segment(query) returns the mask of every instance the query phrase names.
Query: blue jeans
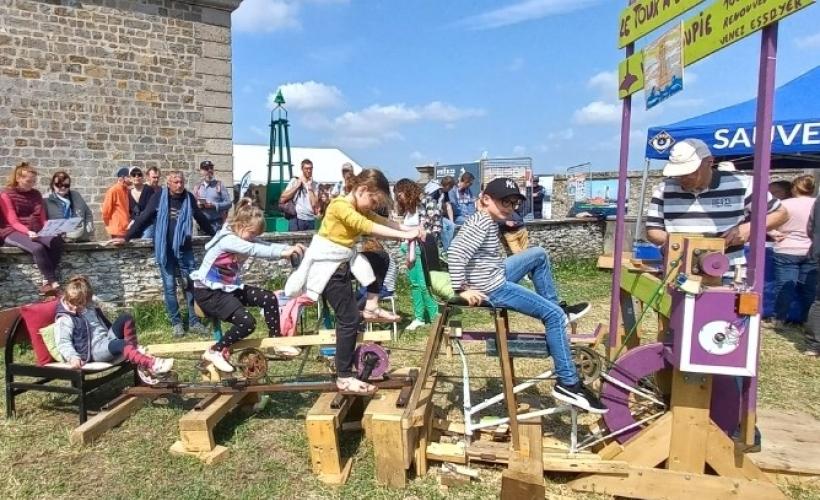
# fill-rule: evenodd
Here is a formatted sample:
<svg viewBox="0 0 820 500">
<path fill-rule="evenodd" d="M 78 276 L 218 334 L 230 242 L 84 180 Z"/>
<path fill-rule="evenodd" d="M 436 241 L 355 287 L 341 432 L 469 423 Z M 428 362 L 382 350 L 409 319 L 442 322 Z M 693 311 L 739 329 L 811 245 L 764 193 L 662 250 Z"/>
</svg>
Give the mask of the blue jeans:
<svg viewBox="0 0 820 500">
<path fill-rule="evenodd" d="M 441 239 L 442 246 L 445 252 L 447 251 L 454 237 L 455 230 L 455 226 L 454 222 L 446 218 L 441 219 L 442 224 Z"/>
<path fill-rule="evenodd" d="M 301 231 L 314 230 L 316 225 L 315 220 L 305 220 L 294 217 L 288 221 L 289 226 L 288 229 L 290 231 Z"/>
<path fill-rule="evenodd" d="M 517 283 L 525 276 L 529 274 L 538 295 L 557 305 L 559 301 L 557 292 L 552 275 L 551 265 L 548 253 L 541 247 L 531 247 L 524 251 L 509 257 L 505 260 L 505 273 L 507 281 Z"/>
<path fill-rule="evenodd" d="M 786 254 L 775 252 L 773 257 L 775 276 L 775 316 L 778 320 L 804 323 L 807 318 L 809 308 L 814 300 L 817 275 L 817 264 L 812 257 Z"/>
<path fill-rule="evenodd" d="M 566 332 L 566 315 L 557 303 L 557 295 L 552 278 L 548 257 L 543 248 L 534 247 L 507 259 L 505 263 L 507 282 L 489 294 L 488 299 L 493 306 L 506 308 L 541 320 L 545 327 L 545 338 L 548 349 L 553 359 L 557 376 L 561 383 L 568 386 L 576 385 L 580 381 L 570 352 L 569 342 Z M 535 292 L 513 282 L 521 279 L 529 273 L 536 288 Z"/>
<path fill-rule="evenodd" d="M 172 325 L 176 325 L 182 323 L 176 291 L 178 276 L 188 277 L 196 268 L 196 264 L 192 250 L 187 250 L 182 252 L 181 258 L 178 262 L 170 248 L 166 258 L 165 266 L 159 266 L 162 280 L 165 306 Z M 194 301 L 192 292 L 184 291 L 188 309 L 189 323 L 191 325 L 197 324 L 199 321 L 193 313 L 194 309 Z"/>
</svg>

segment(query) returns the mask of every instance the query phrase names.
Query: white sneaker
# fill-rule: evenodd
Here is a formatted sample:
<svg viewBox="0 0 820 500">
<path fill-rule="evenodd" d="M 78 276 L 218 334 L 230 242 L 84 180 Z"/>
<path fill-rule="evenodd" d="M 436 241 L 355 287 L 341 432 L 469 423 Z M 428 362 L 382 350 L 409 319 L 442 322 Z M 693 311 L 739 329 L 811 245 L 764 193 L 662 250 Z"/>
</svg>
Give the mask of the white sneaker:
<svg viewBox="0 0 820 500">
<path fill-rule="evenodd" d="M 233 366 L 228 362 L 222 352 L 219 352 L 209 349 L 202 354 L 202 359 L 209 362 L 213 364 L 217 370 L 222 372 L 229 373 L 233 372 L 235 370 Z"/>
<path fill-rule="evenodd" d="M 273 348 L 276 355 L 290 357 L 296 357 L 301 353 L 301 349 L 291 346 L 278 346 Z"/>
<path fill-rule="evenodd" d="M 174 364 L 174 358 L 164 358 L 156 357 L 151 369 L 152 372 L 156 375 L 161 375 L 170 372 Z"/>
<path fill-rule="evenodd" d="M 412 322 L 405 327 L 405 331 L 414 331 L 420 327 L 422 327 L 426 326 L 426 323 L 415 318 Z"/>
</svg>

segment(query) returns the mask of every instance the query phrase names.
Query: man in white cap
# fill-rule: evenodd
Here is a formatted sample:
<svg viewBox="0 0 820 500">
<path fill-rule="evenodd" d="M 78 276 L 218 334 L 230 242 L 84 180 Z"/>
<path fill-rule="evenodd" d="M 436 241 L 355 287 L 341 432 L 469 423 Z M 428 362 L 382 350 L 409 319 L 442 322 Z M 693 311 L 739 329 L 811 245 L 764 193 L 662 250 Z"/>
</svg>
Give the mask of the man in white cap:
<svg viewBox="0 0 820 500">
<path fill-rule="evenodd" d="M 743 246 L 749 239 L 752 196 L 752 176 L 712 169 L 714 159 L 707 145 L 699 139 L 686 139 L 675 144 L 670 151 L 669 160 L 663 170 L 663 176 L 668 177 L 655 188 L 648 210 L 646 222 L 647 239 L 657 245 L 665 245 L 669 233 L 696 233 L 714 237 L 721 236 L 726 240 L 726 253 L 732 265 L 745 265 Z M 773 229 L 784 223 L 789 216 L 778 200 L 768 194 L 768 214 L 766 220 L 767 229 Z"/>
<path fill-rule="evenodd" d="M 342 172 L 342 180 L 334 185 L 329 195 L 334 198 L 347 193 L 345 187 L 348 179 L 354 175 L 354 171 L 353 166 L 350 162 L 343 163 L 341 168 Z"/>
</svg>

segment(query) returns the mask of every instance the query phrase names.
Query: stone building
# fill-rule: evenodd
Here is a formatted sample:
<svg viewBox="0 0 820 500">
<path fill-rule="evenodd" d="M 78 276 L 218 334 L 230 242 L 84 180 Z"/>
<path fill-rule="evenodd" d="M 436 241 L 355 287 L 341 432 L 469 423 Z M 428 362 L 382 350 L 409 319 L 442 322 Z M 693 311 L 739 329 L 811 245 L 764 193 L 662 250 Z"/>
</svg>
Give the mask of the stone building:
<svg viewBox="0 0 820 500">
<path fill-rule="evenodd" d="M 164 171 L 175 169 L 198 175 L 198 163 L 207 157 L 215 163 L 218 177 L 232 183 L 232 118 L 230 16 L 242 0 L 4 0 L 0 2 L 0 174 L 4 183 L 10 169 L 21 161 L 28 161 L 40 171 L 40 188 L 45 196 L 52 173 L 66 169 L 72 177 L 72 187 L 81 193 L 99 220 L 99 208 L 116 166 L 157 167 Z"/>
</svg>

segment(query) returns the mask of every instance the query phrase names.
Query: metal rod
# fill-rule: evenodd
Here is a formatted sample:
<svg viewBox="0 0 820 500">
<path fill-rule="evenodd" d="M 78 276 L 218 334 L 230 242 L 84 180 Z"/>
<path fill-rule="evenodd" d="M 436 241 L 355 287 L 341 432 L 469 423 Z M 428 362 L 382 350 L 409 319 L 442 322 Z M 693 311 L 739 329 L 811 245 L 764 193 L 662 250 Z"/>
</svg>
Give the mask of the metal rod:
<svg viewBox="0 0 820 500">
<path fill-rule="evenodd" d="M 619 328 L 620 286 L 622 267 L 621 257 L 623 252 L 623 245 L 625 226 L 626 185 L 629 154 L 629 139 L 631 123 L 631 96 L 627 96 L 622 103 L 622 111 L 618 185 L 617 196 L 616 222 L 612 280 L 608 346 L 608 357 L 612 354 L 611 350 L 619 344 L 618 333 Z M 632 56 L 634 52 L 634 42 L 626 46 L 626 58 Z"/>
<path fill-rule="evenodd" d="M 554 374 L 551 370 L 542 373 L 513 387 L 513 393 L 516 394 L 542 381 L 549 379 Z M 472 412 L 475 413 L 501 401 L 504 397 L 503 393 L 495 396 L 484 401 L 473 408 Z"/>
<path fill-rule="evenodd" d="M 769 172 L 771 164 L 771 151 L 774 91 L 777 53 L 778 23 L 774 23 L 762 30 L 757 105 L 755 150 L 753 166 L 753 192 L 751 230 L 750 239 L 751 243 L 750 260 L 747 272 L 747 282 L 751 283 L 752 290 L 762 297 L 763 293 L 765 256 L 765 242 Z M 744 405 L 742 424 L 742 433 L 747 444 L 753 444 L 757 396 L 757 377 L 743 378 L 742 398 Z M 759 363 L 760 341 L 756 351 L 755 363 Z"/>
<path fill-rule="evenodd" d="M 644 220 L 644 211 L 646 188 L 650 163 L 650 161 L 647 157 L 642 175 L 640 194 L 638 201 L 638 203 L 634 233 L 634 241 L 642 241 L 643 226 Z"/>
</svg>

